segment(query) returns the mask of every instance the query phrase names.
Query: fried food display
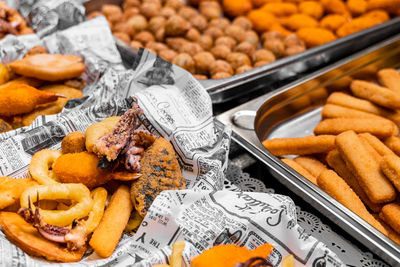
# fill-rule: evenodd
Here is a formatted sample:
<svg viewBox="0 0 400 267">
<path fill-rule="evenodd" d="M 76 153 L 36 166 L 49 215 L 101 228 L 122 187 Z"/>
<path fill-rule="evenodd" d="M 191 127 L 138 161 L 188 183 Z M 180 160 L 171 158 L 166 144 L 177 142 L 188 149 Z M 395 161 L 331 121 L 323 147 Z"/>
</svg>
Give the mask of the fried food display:
<svg viewBox="0 0 400 267">
<path fill-rule="evenodd" d="M 18 202 L 19 199 L 22 193 L 29 187 L 36 185 L 39 185 L 34 180 L 30 178 L 24 179 L 20 179 L 8 177 L 0 177 L 0 210 L 4 209 L 5 208 Z"/>
<path fill-rule="evenodd" d="M 56 159 L 62 155 L 61 151 L 55 150 L 43 149 L 34 154 L 31 160 L 31 163 L 29 167 L 29 171 L 33 179 L 34 179 L 40 184 L 53 184 L 58 182 L 59 178 L 55 176 L 55 175 L 52 169 Z"/>
<path fill-rule="evenodd" d="M 63 138 L 61 145 L 61 149 L 63 154 L 72 153 L 77 153 L 85 151 L 86 149 L 85 145 L 86 139 L 85 133 L 79 132 L 71 132 Z"/>
<path fill-rule="evenodd" d="M 7 34 L 20 35 L 33 33 L 33 30 L 29 27 L 28 27 L 26 22 L 19 12 L 16 10 L 8 7 L 6 3 L 7 2 L 0 2 L 0 39 L 4 38 Z"/>
<path fill-rule="evenodd" d="M 310 181 L 315 184 L 317 184 L 317 178 L 301 165 L 298 163 L 290 159 L 285 158 L 281 160 L 293 169 L 295 170 L 306 178 Z"/>
</svg>

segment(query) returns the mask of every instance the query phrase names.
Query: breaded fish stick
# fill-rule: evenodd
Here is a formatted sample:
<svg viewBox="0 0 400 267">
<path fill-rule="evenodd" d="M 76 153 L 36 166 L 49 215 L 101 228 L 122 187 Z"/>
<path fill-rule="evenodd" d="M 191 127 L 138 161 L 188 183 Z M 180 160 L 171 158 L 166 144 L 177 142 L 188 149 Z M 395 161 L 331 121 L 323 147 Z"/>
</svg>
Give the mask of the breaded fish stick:
<svg viewBox="0 0 400 267">
<path fill-rule="evenodd" d="M 323 171 L 327 170 L 327 166 L 315 158 L 310 156 L 299 156 L 294 159 L 294 161 L 300 165 L 313 175 L 314 177 L 318 177 Z"/>
<path fill-rule="evenodd" d="M 338 150 L 334 149 L 327 154 L 326 160 L 328 163 L 328 165 L 336 171 L 340 177 L 342 177 L 344 180 L 352 189 L 359 197 L 368 208 L 374 212 L 378 213 L 381 209 L 383 205 L 379 204 L 376 204 L 371 201 L 367 195 L 360 186 L 358 182 L 356 177 L 352 174 L 345 164 L 345 163 L 341 157 Z"/>
<path fill-rule="evenodd" d="M 386 176 L 392 183 L 396 188 L 399 192 L 400 190 L 400 158 L 396 155 L 387 155 L 382 158 L 382 159 L 380 163 L 381 169 L 382 171 Z"/>
<path fill-rule="evenodd" d="M 369 133 L 361 133 L 363 134 L 359 134 L 359 137 L 367 141 L 375 150 L 377 152 L 382 156 L 389 155 L 395 155 L 395 153 L 380 140 L 375 136 L 374 136 Z"/>
<path fill-rule="evenodd" d="M 353 80 L 350 86 L 350 88 L 353 94 L 361 98 L 369 100 L 374 103 L 384 107 L 395 109 L 400 108 L 400 95 L 393 91 L 386 88 L 370 82 L 359 80 Z"/>
<path fill-rule="evenodd" d="M 374 149 L 368 141 L 360 136 L 359 137 L 359 138 L 362 144 L 366 150 L 374 159 L 379 165 L 381 160 L 382 160 L 382 156 Z"/>
<path fill-rule="evenodd" d="M 394 203 L 390 203 L 390 204 L 385 205 L 382 209 L 379 215 L 380 218 L 389 225 L 392 229 L 398 233 L 400 233 L 400 205 Z"/>
<path fill-rule="evenodd" d="M 392 136 L 385 140 L 385 144 L 396 154 L 400 156 L 400 138 L 398 137 Z"/>
<path fill-rule="evenodd" d="M 387 120 L 387 119 L 381 116 L 371 113 L 354 109 L 333 104 L 325 104 L 321 112 L 321 115 L 322 119 L 331 118 L 363 118 L 380 119 Z"/>
<path fill-rule="evenodd" d="M 262 143 L 266 149 L 276 156 L 289 155 L 307 155 L 317 153 L 324 153 L 329 151 L 335 148 L 335 135 L 325 135 L 315 136 L 309 135 L 311 136 L 292 138 L 280 138 L 264 140 Z"/>
<path fill-rule="evenodd" d="M 342 133 L 336 137 L 336 145 L 340 154 L 346 165 L 355 176 L 361 187 L 366 193 L 371 201 L 375 203 L 386 203 L 395 199 L 396 195 L 395 189 L 389 181 L 383 175 L 380 170 L 380 166 L 364 147 L 359 138 L 354 131 L 347 131 Z"/>
<path fill-rule="evenodd" d="M 291 159 L 283 158 L 282 161 L 303 176 L 313 183 L 316 184 L 317 184 L 317 178 L 310 173 L 310 172 L 305 169 L 300 165 Z"/>
<path fill-rule="evenodd" d="M 374 218 L 380 222 L 381 224 L 386 230 L 388 232 L 388 236 L 391 240 L 400 245 L 400 234 L 395 231 L 388 225 L 379 217 L 379 214 L 373 214 Z"/>
<path fill-rule="evenodd" d="M 368 211 L 362 202 L 357 195 L 348 185 L 345 181 L 332 170 L 326 170 L 318 176 L 317 181 L 318 186 L 327 193 L 356 214 L 374 227 L 381 232 L 386 235 L 388 234 L 384 228 Z"/>
<path fill-rule="evenodd" d="M 377 74 L 379 81 L 381 84 L 389 89 L 398 93 L 400 93 L 400 72 L 395 69 L 389 68 L 388 69 L 384 69 L 380 70 Z"/>
<path fill-rule="evenodd" d="M 334 118 L 332 119 L 326 119 L 320 122 L 314 129 L 314 134 L 319 135 L 336 135 L 346 131 L 352 130 L 358 133 L 363 133 L 368 132 L 380 138 L 385 138 L 391 136 L 396 130 L 395 126 L 392 122 L 384 120 L 378 119 L 354 118 Z"/>
</svg>

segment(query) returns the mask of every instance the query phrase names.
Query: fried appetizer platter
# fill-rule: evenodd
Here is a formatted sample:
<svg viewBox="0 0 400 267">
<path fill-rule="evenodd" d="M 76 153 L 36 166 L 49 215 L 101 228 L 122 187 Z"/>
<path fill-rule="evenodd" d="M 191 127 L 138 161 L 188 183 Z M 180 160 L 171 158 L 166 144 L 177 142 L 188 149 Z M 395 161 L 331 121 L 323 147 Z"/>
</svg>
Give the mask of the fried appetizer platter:
<svg viewBox="0 0 400 267">
<path fill-rule="evenodd" d="M 314 135 L 304 137 L 268 139 L 263 141 L 263 146 L 276 156 L 283 156 L 296 155 L 295 159 L 282 158 L 283 162 L 355 213 L 374 227 L 400 245 L 400 205 L 399 201 L 400 191 L 400 143 L 399 130 L 400 116 L 399 96 L 400 72 L 394 69 L 381 69 L 376 76 L 380 83 L 355 79 L 349 82 L 348 92 L 334 92 L 330 94 L 321 112 L 321 121 L 314 129 Z"/>
<path fill-rule="evenodd" d="M 121 116 L 110 117 L 88 127 L 85 133 L 77 132 L 70 133 L 63 139 L 60 150 L 42 149 L 32 156 L 29 172 L 32 178 L 20 178 L 0 177 L 0 225 L 8 239 L 28 254 L 34 256 L 42 256 L 49 260 L 65 262 L 79 261 L 89 246 L 101 257 L 108 257 L 112 255 L 124 231 L 137 229 L 155 197 L 163 190 L 185 189 L 185 183 L 177 157 L 171 144 L 163 138 L 154 136 L 146 130 L 140 130 L 137 115 L 143 113 L 135 102 L 132 107 Z M 107 196 L 111 196 L 107 204 Z"/>
<path fill-rule="evenodd" d="M 83 97 L 82 89 L 84 84 L 80 77 L 84 70 L 84 64 L 81 57 L 71 55 L 53 54 L 48 54 L 46 50 L 42 47 L 33 47 L 21 60 L 17 60 L 9 64 L 5 65 L 0 64 L 0 133 L 21 127 L 30 125 L 38 116 L 55 114 L 61 111 L 69 99 L 78 98 Z"/>
<path fill-rule="evenodd" d="M 26 22 L 23 17 L 19 14 L 17 10 L 8 7 L 6 3 L 4 2 L 0 2 L 0 39 L 4 38 L 7 34 L 19 35 L 28 34 L 34 33 L 32 29 L 28 27 Z"/>
</svg>

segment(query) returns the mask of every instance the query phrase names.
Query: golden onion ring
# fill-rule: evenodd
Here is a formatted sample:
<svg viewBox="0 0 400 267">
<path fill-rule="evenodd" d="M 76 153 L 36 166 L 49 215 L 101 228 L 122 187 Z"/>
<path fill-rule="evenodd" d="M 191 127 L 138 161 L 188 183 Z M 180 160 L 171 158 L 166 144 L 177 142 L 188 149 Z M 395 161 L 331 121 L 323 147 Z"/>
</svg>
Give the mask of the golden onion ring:
<svg viewBox="0 0 400 267">
<path fill-rule="evenodd" d="M 103 216 L 105 208 L 107 197 L 107 190 L 101 187 L 99 187 L 93 190 L 92 189 L 91 195 L 93 199 L 93 205 L 91 210 L 89 213 L 88 218 L 85 223 L 86 224 L 87 234 L 88 234 L 94 231 L 100 222 Z"/>
<path fill-rule="evenodd" d="M 38 183 L 43 184 L 53 184 L 58 183 L 59 180 L 53 172 L 48 168 L 52 167 L 57 158 L 62 155 L 62 152 L 58 150 L 43 149 L 35 153 L 32 158 L 29 168 L 29 171 L 33 179 L 35 179 Z"/>
<path fill-rule="evenodd" d="M 71 224 L 73 220 L 82 218 L 88 215 L 92 208 L 93 202 L 88 188 L 82 184 L 57 184 L 41 185 L 30 187 L 23 192 L 21 196 L 21 207 L 29 208 L 29 200 L 30 198 L 32 210 L 35 211 L 34 203 L 37 201 L 37 196 L 39 196 L 39 200 L 46 199 L 50 199 L 54 200 L 59 199 L 68 199 L 75 200 L 77 203 L 67 210 L 44 210 L 40 209 L 40 213 L 44 222 L 52 225 L 61 226 L 66 226 Z"/>
</svg>

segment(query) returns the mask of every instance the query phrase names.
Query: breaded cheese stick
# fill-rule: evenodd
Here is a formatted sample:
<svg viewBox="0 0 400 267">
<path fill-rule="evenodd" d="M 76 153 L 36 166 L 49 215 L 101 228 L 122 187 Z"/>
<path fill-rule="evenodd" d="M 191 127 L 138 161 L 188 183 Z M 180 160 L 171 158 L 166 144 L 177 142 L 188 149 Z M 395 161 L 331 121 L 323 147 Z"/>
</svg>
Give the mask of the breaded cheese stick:
<svg viewBox="0 0 400 267">
<path fill-rule="evenodd" d="M 380 218 L 385 222 L 395 231 L 400 234 L 400 205 L 393 203 L 391 203 L 384 206 L 383 207 L 379 215 Z"/>
<path fill-rule="evenodd" d="M 335 136 L 331 135 L 325 135 L 315 136 L 309 135 L 311 136 L 292 138 L 284 138 L 268 139 L 263 141 L 262 143 L 266 149 L 276 156 L 291 155 L 307 155 L 317 153 L 324 153 L 329 151 L 335 147 Z"/>
<path fill-rule="evenodd" d="M 356 214 L 374 227 L 381 232 L 386 235 L 388 234 L 381 224 L 370 214 L 362 202 L 357 195 L 348 185 L 345 181 L 332 170 L 326 170 L 320 174 L 317 178 L 317 183 L 319 187 L 342 204 L 348 208 Z"/>
<path fill-rule="evenodd" d="M 370 144 L 367 140 L 358 135 L 362 144 L 369 154 L 373 157 L 375 161 L 379 164 L 382 159 L 382 157 Z"/>
<path fill-rule="evenodd" d="M 400 245 L 400 234 L 395 231 L 379 217 L 379 214 L 373 214 L 374 218 L 379 221 L 384 228 L 385 228 L 388 233 L 388 236 L 391 240 Z"/>
<path fill-rule="evenodd" d="M 364 147 L 359 138 L 354 131 L 346 131 L 336 137 L 336 145 L 341 157 L 345 161 L 346 165 L 355 176 L 361 187 L 365 192 L 373 203 L 386 203 L 395 199 L 396 193 L 393 186 L 381 172 L 380 167 L 373 157 Z"/>
<path fill-rule="evenodd" d="M 398 137 L 392 136 L 385 140 L 385 142 L 386 146 L 390 148 L 394 153 L 400 156 L 400 138 Z"/>
<path fill-rule="evenodd" d="M 387 155 L 382 158 L 382 159 L 380 163 L 381 169 L 382 171 L 385 175 L 392 183 L 396 188 L 399 192 L 400 190 L 400 158 L 396 155 Z"/>
<path fill-rule="evenodd" d="M 370 100 L 372 102 L 381 106 L 393 109 L 397 109 L 400 108 L 400 95 L 393 91 L 386 88 L 373 83 L 360 80 L 353 80 L 350 86 L 350 88 L 354 95 L 364 99 Z"/>
<path fill-rule="evenodd" d="M 371 113 L 351 108 L 338 105 L 334 104 L 329 104 L 329 103 L 324 105 L 321 114 L 322 119 L 331 118 L 365 118 L 380 119 L 387 120 L 387 119 L 381 116 Z"/>
<path fill-rule="evenodd" d="M 303 176 L 313 183 L 316 184 L 317 184 L 317 178 L 314 176 L 300 165 L 294 161 L 290 159 L 284 158 L 283 157 L 282 161 Z"/>
<path fill-rule="evenodd" d="M 357 133 L 363 133 L 368 132 L 380 138 L 385 138 L 393 135 L 395 130 L 395 126 L 392 122 L 384 120 L 379 119 L 353 118 L 334 118 L 332 119 L 326 119 L 320 122 L 314 129 L 314 134 L 319 135 L 336 135 L 349 130 L 353 130 Z"/>
<path fill-rule="evenodd" d="M 359 137 L 367 141 L 375 150 L 377 152 L 382 156 L 389 155 L 395 155 L 395 153 L 380 140 L 375 136 L 374 136 L 369 133 L 363 133 L 359 134 Z"/>
<path fill-rule="evenodd" d="M 378 72 L 377 74 L 379 82 L 384 86 L 389 89 L 398 93 L 400 93 L 400 72 L 395 69 L 391 68 L 386 68 L 388 69 L 383 69 Z"/>
<path fill-rule="evenodd" d="M 321 162 L 317 159 L 313 157 L 309 156 L 299 156 L 294 159 L 294 161 L 300 165 L 315 177 L 318 177 L 323 171 L 327 170 L 327 169 L 326 165 Z"/>
<path fill-rule="evenodd" d="M 335 170 L 339 176 L 343 178 L 344 180 L 352 189 L 359 197 L 364 204 L 372 211 L 378 213 L 381 209 L 383 205 L 379 204 L 376 204 L 371 201 L 367 195 L 360 186 L 358 182 L 356 177 L 352 174 L 341 157 L 338 150 L 334 149 L 327 154 L 326 160 L 329 166 Z"/>
</svg>

